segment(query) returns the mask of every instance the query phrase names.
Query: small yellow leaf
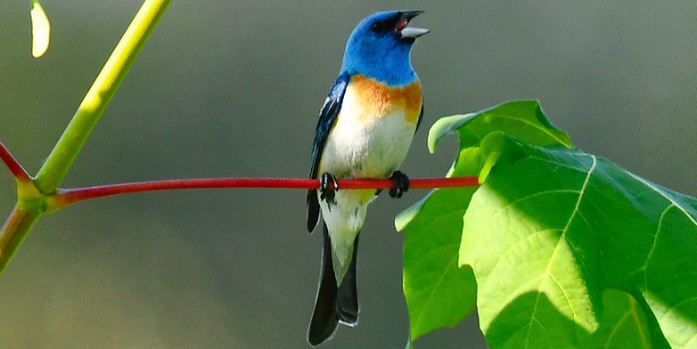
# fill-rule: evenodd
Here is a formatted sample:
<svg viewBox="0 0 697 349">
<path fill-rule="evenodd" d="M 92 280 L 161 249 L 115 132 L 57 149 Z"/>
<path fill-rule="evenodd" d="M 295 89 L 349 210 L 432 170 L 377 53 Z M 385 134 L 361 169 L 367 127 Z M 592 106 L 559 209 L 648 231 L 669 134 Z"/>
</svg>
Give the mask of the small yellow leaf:
<svg viewBox="0 0 697 349">
<path fill-rule="evenodd" d="M 46 14 L 38 0 L 32 0 L 31 18 L 32 24 L 32 57 L 39 58 L 44 55 L 48 48 L 50 40 L 50 25 L 49 20 Z"/>
</svg>

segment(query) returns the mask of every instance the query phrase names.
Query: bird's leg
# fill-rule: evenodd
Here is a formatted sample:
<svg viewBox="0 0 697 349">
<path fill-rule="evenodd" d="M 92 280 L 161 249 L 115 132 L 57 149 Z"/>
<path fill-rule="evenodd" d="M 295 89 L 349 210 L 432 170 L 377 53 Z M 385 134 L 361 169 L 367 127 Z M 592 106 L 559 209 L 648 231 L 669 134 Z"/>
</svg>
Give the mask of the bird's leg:
<svg viewBox="0 0 697 349">
<path fill-rule="evenodd" d="M 389 195 L 393 198 L 401 198 L 403 194 L 407 192 L 409 188 L 410 181 L 408 177 L 400 171 L 395 171 L 389 179 L 392 180 L 393 184 L 389 191 Z"/>
<path fill-rule="evenodd" d="M 336 204 L 335 197 L 336 191 L 340 190 L 339 189 L 338 182 L 335 176 L 325 171 L 320 177 L 320 185 L 319 189 L 320 193 L 320 199 L 324 200 L 328 205 L 330 208 L 332 204 Z"/>
</svg>

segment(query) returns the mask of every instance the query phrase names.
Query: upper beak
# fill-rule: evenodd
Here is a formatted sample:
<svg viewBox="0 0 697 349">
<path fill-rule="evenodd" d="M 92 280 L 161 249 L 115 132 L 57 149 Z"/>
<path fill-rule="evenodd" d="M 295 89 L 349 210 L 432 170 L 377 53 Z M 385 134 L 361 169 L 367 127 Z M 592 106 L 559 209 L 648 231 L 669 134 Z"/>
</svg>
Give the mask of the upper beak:
<svg viewBox="0 0 697 349">
<path fill-rule="evenodd" d="M 410 11 L 405 11 L 401 12 L 401 15 L 397 25 L 395 28 L 395 33 L 400 34 L 401 38 L 414 39 L 429 33 L 429 29 L 414 27 L 407 27 L 410 20 L 424 12 L 420 10 L 412 10 Z"/>
</svg>

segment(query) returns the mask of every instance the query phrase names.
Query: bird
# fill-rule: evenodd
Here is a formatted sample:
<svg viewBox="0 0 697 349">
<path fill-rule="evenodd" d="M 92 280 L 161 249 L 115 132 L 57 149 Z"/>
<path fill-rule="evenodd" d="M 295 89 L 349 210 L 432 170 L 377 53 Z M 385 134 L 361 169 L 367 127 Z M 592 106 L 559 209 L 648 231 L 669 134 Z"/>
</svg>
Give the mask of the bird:
<svg viewBox="0 0 697 349">
<path fill-rule="evenodd" d="M 347 42 L 339 75 L 321 108 L 311 154 L 310 179 L 319 179 L 319 189 L 307 191 L 307 227 L 310 234 L 319 225 L 321 212 L 323 224 L 323 242 L 319 285 L 307 337 L 311 346 L 317 346 L 333 336 L 339 323 L 352 327 L 357 326 L 359 310 L 356 283 L 356 265 L 359 235 L 364 223 L 368 204 L 379 194 L 381 190 L 339 190 L 338 179 L 391 179 L 393 184 L 388 194 L 397 199 L 409 189 L 409 178 L 399 171 L 423 117 L 423 100 L 421 83 L 411 64 L 411 49 L 417 38 L 428 33 L 428 29 L 408 26 L 410 21 L 424 11 L 418 10 L 375 12 L 361 21 L 352 32 Z"/>
</svg>

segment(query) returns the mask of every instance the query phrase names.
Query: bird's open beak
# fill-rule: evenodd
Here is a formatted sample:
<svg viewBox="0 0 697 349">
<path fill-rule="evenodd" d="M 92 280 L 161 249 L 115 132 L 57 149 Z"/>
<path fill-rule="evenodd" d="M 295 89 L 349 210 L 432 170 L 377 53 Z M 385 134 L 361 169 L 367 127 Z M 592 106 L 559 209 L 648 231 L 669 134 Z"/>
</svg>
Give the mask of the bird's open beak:
<svg viewBox="0 0 697 349">
<path fill-rule="evenodd" d="M 413 18 L 424 12 L 420 10 L 414 10 L 410 11 L 405 11 L 401 12 L 400 18 L 395 28 L 395 34 L 399 34 L 401 39 L 411 39 L 413 40 L 430 32 L 429 30 L 424 28 L 408 27 L 409 21 Z"/>
</svg>

